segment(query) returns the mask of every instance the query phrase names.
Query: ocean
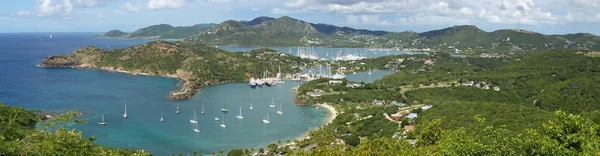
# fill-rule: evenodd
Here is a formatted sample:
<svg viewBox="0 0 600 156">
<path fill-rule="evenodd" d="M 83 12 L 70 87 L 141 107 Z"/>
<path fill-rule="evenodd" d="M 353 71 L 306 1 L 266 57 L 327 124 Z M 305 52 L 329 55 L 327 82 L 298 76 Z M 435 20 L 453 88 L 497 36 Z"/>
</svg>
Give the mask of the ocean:
<svg viewBox="0 0 600 156">
<path fill-rule="evenodd" d="M 92 37 L 93 33 L 0 33 L 0 101 L 7 105 L 18 106 L 28 109 L 58 112 L 73 110 L 81 112 L 88 123 L 77 125 L 68 125 L 68 128 L 74 128 L 83 132 L 86 137 L 96 136 L 96 144 L 119 148 L 142 149 L 157 155 L 200 152 L 198 153 L 209 153 L 241 148 L 259 148 L 278 141 L 292 140 L 308 132 L 309 128 L 319 127 L 328 115 L 324 109 L 296 106 L 293 102 L 294 92 L 290 89 L 301 84 L 291 81 L 276 86 L 251 89 L 247 83 L 233 83 L 209 86 L 204 88 L 192 99 L 180 101 L 173 101 L 166 98 L 169 92 L 176 89 L 179 82 L 171 78 L 134 75 L 97 70 L 89 70 L 66 68 L 42 68 L 35 66 L 47 56 L 69 53 L 79 48 L 92 45 L 102 49 L 121 48 L 144 43 L 152 40 L 138 40 L 99 38 Z M 347 75 L 351 80 L 370 82 L 386 74 L 384 71 L 368 76 L 357 76 L 367 74 Z M 194 108 L 197 113 L 200 133 L 193 132 L 195 125 L 190 123 Z M 276 115 L 276 109 L 267 106 L 272 99 L 283 108 L 283 115 Z M 265 124 L 261 121 L 267 113 L 271 120 L 271 124 Z M 127 102 L 128 119 L 122 117 L 125 102 Z M 106 126 L 97 125 L 103 114 L 105 118 Z M 227 104 L 230 113 L 221 113 L 220 109 Z M 244 119 L 235 118 L 238 114 L 241 106 Z M 180 107 L 181 114 L 175 114 L 178 103 Z M 219 125 L 224 120 L 227 127 L 222 129 Z M 203 102 L 206 114 L 200 114 Z M 165 121 L 160 123 L 161 112 L 163 112 Z M 255 109 L 248 109 L 251 102 Z M 216 122 L 215 117 L 222 118 Z"/>
</svg>

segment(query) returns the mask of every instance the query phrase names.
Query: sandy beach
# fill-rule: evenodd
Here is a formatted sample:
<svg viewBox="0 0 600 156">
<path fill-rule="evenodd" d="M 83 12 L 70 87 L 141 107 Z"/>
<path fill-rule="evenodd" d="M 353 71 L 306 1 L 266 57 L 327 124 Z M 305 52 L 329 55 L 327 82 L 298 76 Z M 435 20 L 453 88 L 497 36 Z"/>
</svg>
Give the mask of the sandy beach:
<svg viewBox="0 0 600 156">
<path fill-rule="evenodd" d="M 295 138 L 296 140 L 300 141 L 307 137 L 311 131 L 316 130 L 320 127 L 332 123 L 335 118 L 337 117 L 338 113 L 338 112 L 333 106 L 326 104 L 317 104 L 316 106 L 320 108 L 324 109 L 328 112 L 329 116 L 325 118 L 323 123 L 318 127 L 312 127 L 305 133 Z M 286 146 L 288 145 L 292 145 L 294 143 L 292 142 L 288 143 L 282 144 Z"/>
</svg>

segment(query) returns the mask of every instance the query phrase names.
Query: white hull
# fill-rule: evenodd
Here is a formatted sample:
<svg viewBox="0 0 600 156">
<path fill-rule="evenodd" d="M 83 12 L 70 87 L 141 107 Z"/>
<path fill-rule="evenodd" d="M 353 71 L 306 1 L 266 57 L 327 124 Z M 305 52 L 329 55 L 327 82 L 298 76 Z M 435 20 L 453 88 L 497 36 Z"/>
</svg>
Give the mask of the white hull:
<svg viewBox="0 0 600 156">
<path fill-rule="evenodd" d="M 194 124 L 199 122 L 195 121 L 197 120 L 190 120 L 190 123 L 194 123 Z"/>
<path fill-rule="evenodd" d="M 277 114 L 282 115 L 284 113 L 281 111 L 277 111 Z"/>
<path fill-rule="evenodd" d="M 162 118 L 159 120 L 162 122 L 165 120 Z"/>
<path fill-rule="evenodd" d="M 100 122 L 97 124 L 102 125 L 106 125 L 106 123 Z"/>
<path fill-rule="evenodd" d="M 267 124 L 271 122 L 270 121 L 263 119 L 263 122 Z"/>
<path fill-rule="evenodd" d="M 238 116 L 240 115 L 236 116 L 236 118 L 241 119 L 245 118 L 242 116 Z"/>
<path fill-rule="evenodd" d="M 220 124 L 221 127 L 226 128 L 226 125 L 222 124 Z"/>
<path fill-rule="evenodd" d="M 249 107 L 250 110 L 253 110 L 253 107 Z"/>
<path fill-rule="evenodd" d="M 216 122 L 217 121 L 221 120 L 219 118 L 215 118 Z"/>
<path fill-rule="evenodd" d="M 194 129 L 194 132 L 199 133 L 200 131 L 198 129 Z"/>
<path fill-rule="evenodd" d="M 274 108 L 276 106 L 274 105 L 269 105 L 269 107 Z"/>
</svg>

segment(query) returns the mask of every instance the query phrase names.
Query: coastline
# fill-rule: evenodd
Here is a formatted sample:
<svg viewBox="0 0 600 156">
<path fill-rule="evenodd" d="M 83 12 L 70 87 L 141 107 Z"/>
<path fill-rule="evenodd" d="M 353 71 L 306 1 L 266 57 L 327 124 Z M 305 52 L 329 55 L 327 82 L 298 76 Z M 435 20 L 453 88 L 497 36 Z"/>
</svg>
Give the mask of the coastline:
<svg viewBox="0 0 600 156">
<path fill-rule="evenodd" d="M 327 111 L 328 115 L 327 117 L 323 119 L 323 123 L 321 124 L 317 127 L 309 129 L 307 132 L 303 133 L 300 136 L 293 138 L 299 141 L 301 141 L 305 139 L 305 138 L 309 136 L 310 132 L 316 130 L 321 127 L 325 126 L 333 122 L 333 120 L 337 117 L 338 113 L 338 112 L 333 106 L 326 104 L 317 104 L 314 106 L 325 109 Z M 283 144 L 281 145 L 287 146 L 295 144 L 294 142 L 292 142 Z"/>
</svg>

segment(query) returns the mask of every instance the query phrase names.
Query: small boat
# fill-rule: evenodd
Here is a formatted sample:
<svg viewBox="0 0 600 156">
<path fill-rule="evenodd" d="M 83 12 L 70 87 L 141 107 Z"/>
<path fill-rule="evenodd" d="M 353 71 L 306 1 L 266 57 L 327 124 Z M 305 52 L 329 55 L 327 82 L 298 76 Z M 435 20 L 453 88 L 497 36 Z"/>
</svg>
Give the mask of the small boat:
<svg viewBox="0 0 600 156">
<path fill-rule="evenodd" d="M 253 110 L 252 102 L 251 100 L 251 104 L 249 108 L 251 110 Z"/>
<path fill-rule="evenodd" d="M 220 125 L 221 127 L 226 128 L 226 126 L 224 122 L 225 121 L 224 117 L 224 113 L 223 116 L 223 120 L 221 124 Z"/>
<path fill-rule="evenodd" d="M 196 124 L 196 129 L 195 127 L 194 132 L 199 133 L 200 132 L 198 128 L 198 124 Z"/>
<path fill-rule="evenodd" d="M 262 121 L 267 124 L 270 123 L 270 118 L 269 120 L 268 112 L 265 117 Z"/>
<path fill-rule="evenodd" d="M 200 113 L 205 114 L 204 105 L 204 103 L 202 103 L 202 112 Z"/>
<path fill-rule="evenodd" d="M 161 111 L 161 116 L 160 121 L 163 122 L 164 120 L 163 115 L 163 111 Z"/>
<path fill-rule="evenodd" d="M 282 109 L 281 106 L 281 102 L 280 105 L 276 113 L 280 115 L 284 114 L 283 113 L 281 109 Z"/>
<path fill-rule="evenodd" d="M 195 109 L 193 110 L 194 114 L 194 118 L 190 120 L 190 123 L 194 123 L 194 124 L 199 122 L 197 122 L 197 118 L 196 114 Z"/>
<path fill-rule="evenodd" d="M 370 76 L 372 73 L 370 67 L 368 73 Z"/>
<path fill-rule="evenodd" d="M 220 119 L 221 118 L 215 117 L 215 121 L 219 121 Z"/>
<path fill-rule="evenodd" d="M 272 101 L 269 105 L 269 107 L 274 108 L 275 107 L 275 103 L 273 98 L 272 97 Z"/>
<path fill-rule="evenodd" d="M 179 104 L 177 104 L 176 114 L 179 114 L 180 113 L 179 108 Z"/>
<path fill-rule="evenodd" d="M 98 123 L 99 125 L 103 126 L 107 125 L 106 124 L 104 120 L 104 115 L 102 115 L 102 121 Z"/>
<path fill-rule="evenodd" d="M 243 119 L 244 117 L 242 115 L 242 110 L 241 112 L 242 108 L 241 106 L 239 110 L 240 110 L 240 112 L 238 116 L 235 116 L 239 119 Z"/>
<path fill-rule="evenodd" d="M 227 105 L 226 101 L 224 107 L 221 108 L 221 111 L 226 113 L 227 111 L 228 113 Z"/>
<path fill-rule="evenodd" d="M 127 104 L 125 100 L 125 104 L 123 117 L 126 119 L 128 115 L 127 114 Z"/>
</svg>

